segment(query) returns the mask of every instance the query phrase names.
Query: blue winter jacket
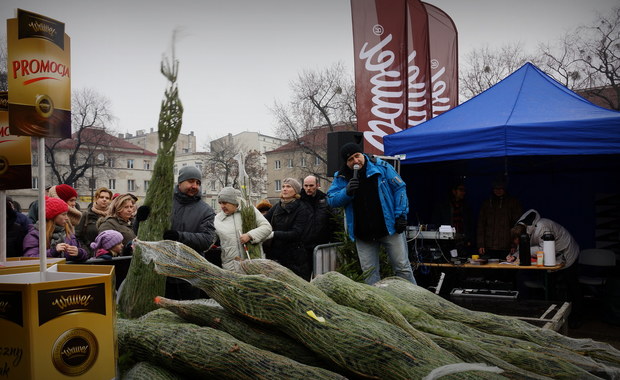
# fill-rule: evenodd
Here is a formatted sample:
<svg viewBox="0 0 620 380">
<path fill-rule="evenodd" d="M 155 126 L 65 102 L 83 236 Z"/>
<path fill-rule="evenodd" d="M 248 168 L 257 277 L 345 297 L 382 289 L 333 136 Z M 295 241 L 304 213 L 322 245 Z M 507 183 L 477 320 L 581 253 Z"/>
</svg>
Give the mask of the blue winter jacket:
<svg viewBox="0 0 620 380">
<path fill-rule="evenodd" d="M 409 211 L 408 200 L 406 193 L 406 185 L 392 165 L 376 157 L 370 158 L 364 153 L 367 167 L 365 176 L 369 177 L 378 173 L 378 177 L 379 195 L 387 229 L 390 235 L 395 234 L 395 219 L 401 216 L 406 217 Z M 346 195 L 346 187 L 348 180 L 337 171 L 334 176 L 334 180 L 327 193 L 328 197 L 328 202 L 331 207 L 345 207 L 345 212 L 347 229 L 351 240 L 355 241 L 354 230 L 354 223 L 353 196 Z"/>
</svg>

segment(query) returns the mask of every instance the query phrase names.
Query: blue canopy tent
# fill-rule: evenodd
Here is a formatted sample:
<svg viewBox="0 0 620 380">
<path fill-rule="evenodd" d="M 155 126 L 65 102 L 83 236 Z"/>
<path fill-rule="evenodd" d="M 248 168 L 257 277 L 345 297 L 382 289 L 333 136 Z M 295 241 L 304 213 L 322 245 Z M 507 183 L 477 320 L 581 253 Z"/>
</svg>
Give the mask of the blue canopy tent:
<svg viewBox="0 0 620 380">
<path fill-rule="evenodd" d="M 583 248 L 595 247 L 595 240 L 601 241 L 600 231 L 615 230 L 617 249 L 618 219 L 608 225 L 601 225 L 600 203 L 616 211 L 607 220 L 620 218 L 620 113 L 596 106 L 560 84 L 529 62 L 491 88 L 453 109 L 418 126 L 384 137 L 385 155 L 404 155 L 402 173 L 408 185 L 414 215 L 409 218 L 411 222 L 429 223 L 433 203 L 448 193 L 449 183 L 455 177 L 465 177 L 469 201 L 476 214 L 482 201 L 490 195 L 491 181 L 498 174 L 506 174 L 509 179 L 509 192 L 521 199 L 524 209 L 535 208 L 545 217 L 558 221 L 570 230 Z"/>
</svg>

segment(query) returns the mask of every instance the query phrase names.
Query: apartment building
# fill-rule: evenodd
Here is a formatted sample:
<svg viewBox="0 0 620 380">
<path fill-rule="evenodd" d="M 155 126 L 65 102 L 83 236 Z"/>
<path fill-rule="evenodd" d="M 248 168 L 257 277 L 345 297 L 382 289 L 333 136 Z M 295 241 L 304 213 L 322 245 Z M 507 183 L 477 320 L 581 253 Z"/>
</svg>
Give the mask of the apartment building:
<svg viewBox="0 0 620 380">
<path fill-rule="evenodd" d="M 210 144 L 211 153 L 225 147 L 232 147 L 235 151 L 242 152 L 246 157 L 249 152 L 255 151 L 260 154 L 261 165 L 267 170 L 267 153 L 289 142 L 287 140 L 276 137 L 269 136 L 256 132 L 245 131 L 234 135 L 230 133 L 218 139 L 212 140 Z M 207 197 L 209 198 L 212 194 L 216 197 L 222 187 L 221 181 L 219 181 L 215 178 L 209 178 L 207 184 Z M 263 185 L 269 183 L 266 175 L 260 182 L 261 184 L 260 188 L 252 190 L 252 199 L 261 199 L 267 197 L 267 188 Z"/>
<path fill-rule="evenodd" d="M 119 134 L 119 138 L 121 138 L 128 142 L 138 146 L 146 150 L 157 153 L 159 145 L 159 139 L 158 132 L 151 128 L 149 132 L 145 132 L 145 130 L 137 130 L 135 135 L 130 133 Z M 192 131 L 188 134 L 179 134 L 176 144 L 176 153 L 177 155 L 197 152 L 196 145 L 196 137 Z"/>
</svg>

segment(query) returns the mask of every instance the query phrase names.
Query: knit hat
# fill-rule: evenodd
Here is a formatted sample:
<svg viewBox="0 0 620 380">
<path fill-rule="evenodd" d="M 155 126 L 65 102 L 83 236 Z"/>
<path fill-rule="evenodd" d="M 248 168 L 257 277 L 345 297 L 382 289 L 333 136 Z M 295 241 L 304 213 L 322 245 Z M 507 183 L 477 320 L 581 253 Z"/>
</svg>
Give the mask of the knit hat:
<svg viewBox="0 0 620 380">
<path fill-rule="evenodd" d="M 200 170 L 198 168 L 191 166 L 186 166 L 180 169 L 177 183 L 181 183 L 187 180 L 192 179 L 196 179 L 200 181 L 201 181 L 202 174 Z"/>
<path fill-rule="evenodd" d="M 340 150 L 340 154 L 343 160 L 347 161 L 350 156 L 356 153 L 363 153 L 361 148 L 358 144 L 352 143 L 351 142 L 342 146 Z"/>
<path fill-rule="evenodd" d="M 99 249 L 110 250 L 110 249 L 123 241 L 123 237 L 121 233 L 115 230 L 106 230 L 99 233 L 95 239 L 89 246 L 95 251 Z"/>
<path fill-rule="evenodd" d="M 298 195 L 301 191 L 301 187 L 302 189 L 301 183 L 297 180 L 290 177 L 283 180 L 283 184 L 287 184 L 291 186 L 295 191 Z"/>
<path fill-rule="evenodd" d="M 68 211 L 68 206 L 66 202 L 60 198 L 46 197 L 45 200 L 45 216 L 48 221 L 63 213 Z"/>
<path fill-rule="evenodd" d="M 66 202 L 70 199 L 74 197 L 77 197 L 78 195 L 75 189 L 69 185 L 65 184 L 61 184 L 54 187 L 55 192 L 58 196 L 61 199 Z"/>
<path fill-rule="evenodd" d="M 232 204 L 239 205 L 241 194 L 241 192 L 237 189 L 232 188 L 234 187 L 224 187 L 220 192 L 218 195 L 218 202 L 226 202 Z"/>
</svg>

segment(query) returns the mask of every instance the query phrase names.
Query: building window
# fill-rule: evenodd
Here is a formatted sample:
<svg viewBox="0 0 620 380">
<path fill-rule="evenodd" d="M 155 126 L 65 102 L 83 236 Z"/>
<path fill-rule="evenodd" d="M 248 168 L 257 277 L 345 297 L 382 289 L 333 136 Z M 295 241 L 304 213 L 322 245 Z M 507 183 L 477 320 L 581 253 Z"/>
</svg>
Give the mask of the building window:
<svg viewBox="0 0 620 380">
<path fill-rule="evenodd" d="M 281 162 L 280 160 L 276 160 L 275 163 L 275 169 L 280 169 L 281 167 Z"/>
<path fill-rule="evenodd" d="M 150 184 L 150 181 L 149 180 L 145 180 L 144 183 L 144 190 L 146 194 L 146 190 L 147 192 Z"/>
<path fill-rule="evenodd" d="M 214 209 L 216 209 L 217 205 L 216 204 L 216 199 L 211 199 L 211 207 Z"/>
<path fill-rule="evenodd" d="M 32 189 L 37 189 L 39 188 L 39 184 L 38 177 L 32 177 Z"/>
<path fill-rule="evenodd" d="M 89 185 L 89 189 L 93 190 L 97 188 L 96 185 L 96 178 L 88 178 Z"/>
<path fill-rule="evenodd" d="M 302 157 L 300 161 L 300 166 L 302 167 L 306 167 L 306 158 L 304 157 Z"/>
<path fill-rule="evenodd" d="M 214 180 L 210 181 L 210 191 L 216 191 L 216 182 L 217 181 Z"/>
<path fill-rule="evenodd" d="M 196 162 L 194 163 L 196 168 L 202 173 L 202 162 Z"/>
<path fill-rule="evenodd" d="M 116 188 L 116 180 L 114 179 L 109 179 L 108 189 L 109 188 L 111 190 L 115 190 Z"/>
<path fill-rule="evenodd" d="M 144 169 L 146 170 L 150 170 L 150 161 L 148 160 L 144 160 Z"/>
<path fill-rule="evenodd" d="M 275 191 L 280 192 L 282 188 L 281 187 L 281 180 L 275 180 Z"/>
<path fill-rule="evenodd" d="M 115 167 L 115 158 L 108 158 L 108 159 L 107 163 L 108 167 L 113 167 L 111 168 Z"/>
<path fill-rule="evenodd" d="M 315 156 L 314 163 L 314 165 L 320 165 L 321 163 L 320 158 L 317 156 Z"/>
<path fill-rule="evenodd" d="M 132 169 L 134 168 L 134 160 L 132 159 L 128 159 L 127 162 L 127 168 Z"/>
<path fill-rule="evenodd" d="M 288 159 L 287 162 L 287 166 L 288 168 L 292 168 L 293 166 L 293 159 Z"/>
<path fill-rule="evenodd" d="M 131 179 L 127 180 L 127 190 L 128 192 L 132 192 L 135 191 L 135 180 Z"/>
</svg>

